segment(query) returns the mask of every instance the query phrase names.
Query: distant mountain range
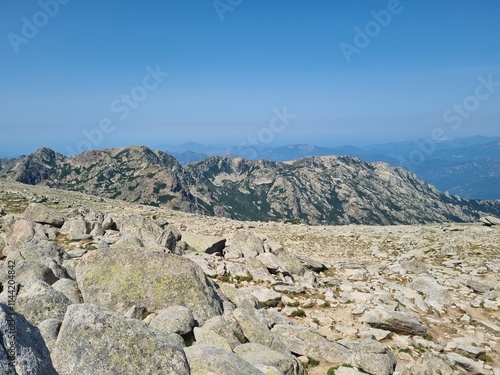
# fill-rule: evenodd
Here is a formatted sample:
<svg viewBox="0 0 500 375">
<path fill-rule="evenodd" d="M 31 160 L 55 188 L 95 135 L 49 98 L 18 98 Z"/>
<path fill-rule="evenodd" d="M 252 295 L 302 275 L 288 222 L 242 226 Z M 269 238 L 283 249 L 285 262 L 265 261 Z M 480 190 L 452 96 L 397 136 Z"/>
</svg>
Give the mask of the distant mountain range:
<svg viewBox="0 0 500 375">
<path fill-rule="evenodd" d="M 368 162 L 385 162 L 396 167 L 402 167 L 414 173 L 421 179 L 435 186 L 440 190 L 464 197 L 478 199 L 500 199 L 500 137 L 491 137 L 476 136 L 465 138 L 435 142 L 430 140 L 393 142 L 362 147 L 346 146 L 332 148 L 315 146 L 303 144 L 274 147 L 257 146 L 229 147 L 222 145 L 204 145 L 196 143 L 188 143 L 177 146 L 162 146 L 158 147 L 175 157 L 182 166 L 205 159 L 211 156 L 234 157 L 241 157 L 251 160 L 261 159 L 275 161 L 288 161 L 310 156 L 346 156 L 357 157 Z"/>
<path fill-rule="evenodd" d="M 175 158 L 161 151 L 135 146 L 126 148 L 89 151 L 70 158 L 44 147 L 31 154 L 12 159 L 0 159 L 0 178 L 31 184 L 39 184 L 134 202 L 167 207 L 188 212 L 228 217 L 245 220 L 305 222 L 311 224 L 410 224 L 440 222 L 466 222 L 475 221 L 485 214 L 500 215 L 500 202 L 465 199 L 442 192 L 420 180 L 413 173 L 382 163 L 368 163 L 356 158 L 344 156 L 307 157 L 288 162 L 282 162 L 213 156 L 183 167 Z"/>
</svg>

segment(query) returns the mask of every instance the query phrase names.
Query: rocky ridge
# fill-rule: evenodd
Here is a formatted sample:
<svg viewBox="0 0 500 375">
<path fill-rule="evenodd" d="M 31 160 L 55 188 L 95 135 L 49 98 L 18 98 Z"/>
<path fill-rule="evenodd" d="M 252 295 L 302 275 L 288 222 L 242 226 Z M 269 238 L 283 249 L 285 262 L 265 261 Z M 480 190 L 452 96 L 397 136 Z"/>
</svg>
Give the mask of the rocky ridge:
<svg viewBox="0 0 500 375">
<path fill-rule="evenodd" d="M 491 217 L 482 223 L 371 227 L 365 226 L 314 226 L 241 221 L 197 215 L 42 187 L 0 181 L 0 284 L 0 325 L 2 341 L 0 367 L 5 374 L 140 374 L 334 374 L 495 374 L 500 374 L 500 277 L 498 219 Z M 9 293 L 9 266 L 15 261 L 16 360 L 12 363 L 5 352 L 12 345 L 6 340 Z"/>
<path fill-rule="evenodd" d="M 88 152 L 69 158 L 45 148 L 38 150 L 33 154 L 16 159 L 0 160 L 0 178 L 31 184 L 38 184 L 139 203 L 165 207 L 187 212 L 223 216 L 239 220 L 288 221 L 312 224 L 366 224 L 370 225 L 409 224 L 447 222 L 472 222 L 487 214 L 500 217 L 500 202 L 470 200 L 440 192 L 403 169 L 391 167 L 384 163 L 365 163 L 359 159 L 347 157 L 308 157 L 290 162 L 282 163 L 261 160 L 251 161 L 239 158 L 214 157 L 183 167 L 170 155 L 143 147 L 128 147 L 121 149 L 108 149 Z"/>
</svg>

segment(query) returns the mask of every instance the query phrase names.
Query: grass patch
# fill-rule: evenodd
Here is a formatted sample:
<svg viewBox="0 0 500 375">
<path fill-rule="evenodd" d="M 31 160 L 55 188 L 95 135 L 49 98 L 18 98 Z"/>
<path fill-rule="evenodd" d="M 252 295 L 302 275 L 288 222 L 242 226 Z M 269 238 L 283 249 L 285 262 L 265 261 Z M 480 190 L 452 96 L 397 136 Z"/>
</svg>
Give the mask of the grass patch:
<svg viewBox="0 0 500 375">
<path fill-rule="evenodd" d="M 298 310 L 294 310 L 291 314 L 292 317 L 305 317 L 306 315 L 305 311 L 301 309 L 296 309 Z"/>
</svg>

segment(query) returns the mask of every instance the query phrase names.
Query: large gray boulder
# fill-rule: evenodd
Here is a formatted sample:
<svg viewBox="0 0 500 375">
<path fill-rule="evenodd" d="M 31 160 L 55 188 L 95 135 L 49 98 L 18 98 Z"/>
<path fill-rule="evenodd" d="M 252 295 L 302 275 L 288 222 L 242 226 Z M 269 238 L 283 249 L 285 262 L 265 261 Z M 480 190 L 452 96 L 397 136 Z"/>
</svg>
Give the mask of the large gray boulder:
<svg viewBox="0 0 500 375">
<path fill-rule="evenodd" d="M 83 302 L 80 291 L 78 288 L 78 284 L 73 280 L 64 278 L 55 282 L 52 286 L 55 290 L 60 292 L 66 296 L 72 303 L 81 303 Z"/>
<path fill-rule="evenodd" d="M 209 254 L 222 253 L 226 243 L 226 239 L 221 237 L 211 236 L 199 234 L 194 233 L 185 231 L 182 235 L 182 239 L 189 245 L 189 247 L 199 252 L 203 252 Z"/>
<path fill-rule="evenodd" d="M 251 375 L 262 375 L 262 372 L 243 359 L 232 352 L 221 348 L 201 344 L 185 348 L 184 350 L 190 367 L 190 375 L 206 375 L 210 374 L 223 375 L 234 375 L 238 374 Z"/>
<path fill-rule="evenodd" d="M 57 211 L 49 208 L 42 204 L 38 203 L 30 203 L 24 212 L 24 216 L 32 221 L 37 223 L 44 224 L 60 228 L 62 227 L 65 221 L 64 217 Z"/>
<path fill-rule="evenodd" d="M 36 325 L 49 318 L 54 318 L 62 320 L 67 308 L 72 302 L 62 293 L 56 290 L 46 283 L 42 281 L 36 280 L 30 287 L 25 290 L 21 289 L 21 292 L 18 294 L 16 302 L 16 311 L 22 314 L 32 323 Z"/>
<path fill-rule="evenodd" d="M 415 335 L 424 336 L 427 332 L 427 328 L 418 317 L 408 312 L 392 311 L 381 308 L 376 308 L 376 309 L 366 312 L 361 319 L 361 321 L 375 328 L 386 330 L 399 334 L 406 335 Z"/>
<path fill-rule="evenodd" d="M 194 331 L 195 337 L 199 336 L 202 342 L 209 343 L 205 341 L 213 340 L 220 344 L 218 345 L 209 344 L 213 346 L 221 346 L 225 347 L 225 342 L 207 332 L 213 333 L 223 338 L 230 346 L 232 350 L 246 340 L 245 337 L 239 325 L 230 312 L 225 312 L 223 316 L 217 316 L 210 319 L 201 327 L 199 329 Z"/>
<path fill-rule="evenodd" d="M 318 333 L 306 327 L 301 326 L 283 325 L 277 325 L 272 328 L 272 332 L 278 336 L 285 344 L 289 351 L 297 355 L 306 356 L 319 360 L 325 360 L 335 365 L 339 365 L 345 363 L 351 363 L 352 353 L 348 348 L 336 342 L 331 341 L 322 336 Z"/>
<path fill-rule="evenodd" d="M 161 311 L 156 317 L 152 319 L 150 326 L 165 332 L 168 333 L 176 333 L 180 335 L 184 335 L 192 331 L 195 324 L 194 318 L 190 310 L 183 306 L 171 306 Z"/>
<path fill-rule="evenodd" d="M 409 286 L 410 288 L 425 295 L 425 301 L 429 302 L 436 302 L 441 305 L 447 306 L 453 302 L 452 297 L 449 291 L 444 287 L 440 285 L 431 277 L 417 277 Z M 433 303 L 430 304 L 433 305 Z"/>
<path fill-rule="evenodd" d="M 92 375 L 96 374 L 107 375 L 128 375 L 147 374 L 156 375 L 171 374 L 185 375 L 189 374 L 189 368 L 183 351 L 171 337 L 157 330 L 152 329 L 142 322 L 134 319 L 125 318 L 105 308 L 90 304 L 74 304 L 69 307 L 62 324 L 52 355 L 54 365 L 60 375 Z"/>
<path fill-rule="evenodd" d="M 189 260 L 179 256 L 155 252 L 148 252 L 141 248 L 112 248 L 105 251 L 94 251 L 87 253 L 76 267 L 76 277 L 84 302 L 96 304 L 124 314 L 134 305 L 145 307 L 150 312 L 159 312 L 170 306 L 183 306 L 189 308 L 200 325 L 208 319 L 222 313 L 221 301 L 214 288 L 201 269 L 196 264 Z"/>
<path fill-rule="evenodd" d="M 33 260 L 27 260 L 25 261 L 16 262 L 15 267 L 15 271 L 16 275 L 15 279 L 16 283 L 20 284 L 24 287 L 28 287 L 37 280 L 40 280 L 52 285 L 58 280 L 51 269 L 45 265 Z M 8 263 L 5 263 L 4 266 L 0 267 L 0 283 L 7 284 L 8 280 Z"/>
<path fill-rule="evenodd" d="M 290 252 L 284 249 L 280 248 L 280 249 L 273 251 L 280 264 L 280 269 L 284 272 L 290 273 L 290 274 L 302 276 L 305 272 L 305 268 L 298 258 Z"/>
<path fill-rule="evenodd" d="M 250 308 L 236 308 L 232 314 L 239 324 L 245 336 L 249 342 L 261 344 L 274 350 L 283 353 L 288 353 L 289 351 L 287 347 L 277 334 L 270 331 L 266 325 L 260 321 L 256 315 L 255 310 Z"/>
<path fill-rule="evenodd" d="M 234 234 L 234 236 L 228 241 L 232 252 L 240 252 L 246 258 L 252 258 L 264 252 L 264 248 L 263 241 L 259 238 L 249 233 L 241 231 L 239 231 Z"/>
<path fill-rule="evenodd" d="M 361 342 L 346 342 L 349 340 L 343 340 L 339 343 L 344 344 L 352 350 L 353 354 L 352 364 L 364 371 L 370 374 L 377 375 L 390 375 L 392 374 L 397 363 L 396 358 L 392 351 L 387 347 L 372 339 Z"/>
<path fill-rule="evenodd" d="M 14 312 L 5 304 L 0 303 L 0 373 L 3 375 L 57 375 L 57 371 L 53 367 L 49 351 L 41 334 L 38 328 L 29 323 L 24 316 Z M 13 366 L 11 354 L 15 354 L 17 367 Z"/>
<path fill-rule="evenodd" d="M 260 344 L 252 343 L 247 343 L 239 346 L 234 349 L 234 352 L 243 359 L 255 366 L 262 365 L 272 367 L 277 369 L 285 375 L 300 375 L 304 373 L 304 370 L 301 364 L 293 355 L 289 354 L 280 353 Z"/>
</svg>

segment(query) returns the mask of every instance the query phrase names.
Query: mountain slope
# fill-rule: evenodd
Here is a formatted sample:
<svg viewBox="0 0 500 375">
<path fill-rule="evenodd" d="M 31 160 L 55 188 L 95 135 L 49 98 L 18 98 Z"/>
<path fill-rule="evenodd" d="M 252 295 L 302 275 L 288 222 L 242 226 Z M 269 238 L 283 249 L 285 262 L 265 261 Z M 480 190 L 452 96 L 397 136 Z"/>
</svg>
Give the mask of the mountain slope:
<svg viewBox="0 0 500 375">
<path fill-rule="evenodd" d="M 344 157 L 309 157 L 285 163 L 265 161 L 250 161 L 239 158 L 212 157 L 201 162 L 190 164 L 186 168 L 193 177 L 191 190 L 194 195 L 211 206 L 213 213 L 245 220 L 262 220 L 299 219 L 309 223 L 358 224 L 406 224 L 449 221 L 471 221 L 477 218 L 476 210 L 496 211 L 498 207 L 495 204 L 465 200 L 442 193 L 435 188 L 419 180 L 415 175 L 400 168 L 394 168 L 384 163 L 366 163 L 356 158 Z"/>
<path fill-rule="evenodd" d="M 478 220 L 480 212 L 496 215 L 500 214 L 500 202 L 468 200 L 442 193 L 402 168 L 395 168 L 383 163 L 367 163 L 352 157 L 309 157 L 283 163 L 262 160 L 252 161 L 240 158 L 213 157 L 182 167 L 171 155 L 143 147 L 90 151 L 68 158 L 51 150 L 43 148 L 28 156 L 0 161 L 0 177 L 30 184 L 40 184 L 134 202 L 164 206 L 189 212 L 196 212 L 247 220 L 289 220 L 314 224 L 406 224 L 457 221 L 473 221 Z"/>
<path fill-rule="evenodd" d="M 10 160 L 0 172 L 0 177 L 29 184 L 41 184 L 49 186 L 78 191 L 110 198 L 116 198 L 132 202 L 157 205 L 163 205 L 189 212 L 198 212 L 199 208 L 186 183 L 187 177 L 178 162 L 171 156 L 160 151 L 153 151 L 146 147 L 129 147 L 121 149 L 107 149 L 95 151 L 90 151 L 68 158 L 49 149 L 45 148 L 40 149 L 28 156 L 21 157 L 14 161 Z"/>
<path fill-rule="evenodd" d="M 310 156 L 329 156 L 338 155 L 356 157 L 368 162 L 385 162 L 396 167 L 402 167 L 414 173 L 420 178 L 435 186 L 440 190 L 466 197 L 478 199 L 500 199 L 500 137 L 491 137 L 475 136 L 465 138 L 437 141 L 428 140 L 412 141 L 404 141 L 360 147 L 346 146 L 332 148 L 315 146 L 304 144 L 299 144 L 276 147 L 262 146 L 245 146 L 237 147 L 207 146 L 196 144 L 185 144 L 171 149 L 178 152 L 169 152 L 183 165 L 203 160 L 209 156 L 226 156 L 241 157 L 252 160 L 263 159 L 275 161 L 287 161 Z M 189 152 L 191 146 L 195 150 L 203 150 L 203 153 Z"/>
</svg>

